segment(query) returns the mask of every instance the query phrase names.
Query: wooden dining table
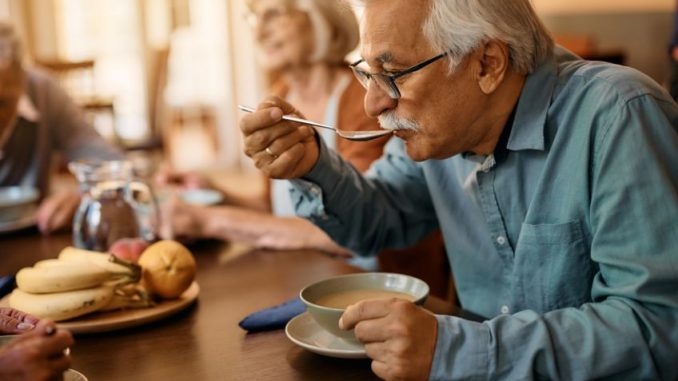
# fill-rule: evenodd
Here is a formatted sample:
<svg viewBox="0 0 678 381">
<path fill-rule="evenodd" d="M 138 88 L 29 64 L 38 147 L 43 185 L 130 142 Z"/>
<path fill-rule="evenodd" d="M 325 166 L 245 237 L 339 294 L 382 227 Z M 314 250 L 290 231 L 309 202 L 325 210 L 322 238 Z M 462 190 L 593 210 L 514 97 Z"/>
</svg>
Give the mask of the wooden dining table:
<svg viewBox="0 0 678 381">
<path fill-rule="evenodd" d="M 200 287 L 199 298 L 191 307 L 167 318 L 141 326 L 114 331 L 76 335 L 75 344 L 71 349 L 72 368 L 82 372 L 90 381 L 137 380 L 147 381 L 274 380 L 377 380 L 367 359 L 342 359 L 327 357 L 309 352 L 291 342 L 282 329 L 259 333 L 248 333 L 239 327 L 238 322 L 251 313 L 286 301 L 294 297 L 305 285 L 332 276 L 360 271 L 341 260 L 313 251 L 271 251 L 257 250 L 234 256 L 228 243 L 209 241 L 188 245 L 196 258 L 198 270 L 196 280 Z M 42 259 L 55 258 L 62 248 L 73 243 L 69 234 L 43 236 L 33 229 L 0 236 L 0 275 L 11 274 Z"/>
</svg>

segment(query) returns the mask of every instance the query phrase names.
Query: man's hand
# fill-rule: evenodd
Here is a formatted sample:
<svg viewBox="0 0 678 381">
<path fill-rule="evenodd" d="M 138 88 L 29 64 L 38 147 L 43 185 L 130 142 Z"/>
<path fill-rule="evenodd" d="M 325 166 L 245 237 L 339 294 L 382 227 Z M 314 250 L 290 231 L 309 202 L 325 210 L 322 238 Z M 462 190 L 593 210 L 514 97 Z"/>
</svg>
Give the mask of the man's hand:
<svg viewBox="0 0 678 381">
<path fill-rule="evenodd" d="M 159 231 L 160 237 L 164 239 L 183 239 L 204 238 L 204 226 L 209 216 L 206 215 L 207 208 L 201 206 L 188 204 L 183 201 L 176 195 L 171 195 L 160 204 L 161 224 Z"/>
<path fill-rule="evenodd" d="M 36 317 L 17 310 L 12 308 L 0 308 L 0 334 L 16 334 L 32 330 L 36 326 L 40 319 Z"/>
<path fill-rule="evenodd" d="M 368 300 L 357 303 L 348 307 L 339 321 L 340 329 L 353 329 L 358 340 L 365 344 L 366 353 L 372 360 L 372 369 L 376 375 L 386 380 L 427 380 L 429 376 L 436 344 L 438 325 L 434 315 L 408 301 L 396 298 L 388 299 Z"/>
<path fill-rule="evenodd" d="M 66 228 L 71 226 L 74 214 L 80 202 L 80 196 L 78 192 L 74 191 L 62 191 L 47 198 L 42 202 L 37 213 L 37 223 L 40 230 L 43 234 L 48 234 L 52 232 Z"/>
<path fill-rule="evenodd" d="M 0 381 L 10 380 L 15 381 L 43 381 L 61 379 L 61 375 L 70 367 L 71 358 L 63 351 L 74 343 L 72 336 L 68 331 L 58 330 L 52 321 L 40 321 L 35 329 L 18 336 L 0 349 Z"/>
<path fill-rule="evenodd" d="M 291 105 L 276 97 L 270 97 L 260 104 L 256 112 L 243 116 L 240 122 L 240 127 L 244 135 L 245 146 L 244 151 L 246 155 L 253 159 L 256 166 L 270 177 L 281 179 L 291 179 L 303 176 L 313 168 L 319 156 L 319 150 L 314 131 L 311 127 L 297 123 L 285 121 L 281 119 L 283 115 L 292 114 L 302 117 Z"/>
</svg>

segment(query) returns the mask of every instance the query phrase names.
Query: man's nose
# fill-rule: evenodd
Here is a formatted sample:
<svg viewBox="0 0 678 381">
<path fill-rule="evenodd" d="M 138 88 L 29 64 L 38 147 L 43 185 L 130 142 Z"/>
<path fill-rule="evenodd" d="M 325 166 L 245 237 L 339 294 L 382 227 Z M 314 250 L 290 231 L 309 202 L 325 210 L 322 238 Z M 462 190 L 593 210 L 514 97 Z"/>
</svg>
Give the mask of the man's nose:
<svg viewBox="0 0 678 381">
<path fill-rule="evenodd" d="M 364 102 L 364 107 L 367 114 L 371 117 L 375 118 L 384 112 L 393 109 L 397 106 L 397 100 L 390 97 L 386 92 L 373 82 L 370 82 L 365 95 Z"/>
</svg>

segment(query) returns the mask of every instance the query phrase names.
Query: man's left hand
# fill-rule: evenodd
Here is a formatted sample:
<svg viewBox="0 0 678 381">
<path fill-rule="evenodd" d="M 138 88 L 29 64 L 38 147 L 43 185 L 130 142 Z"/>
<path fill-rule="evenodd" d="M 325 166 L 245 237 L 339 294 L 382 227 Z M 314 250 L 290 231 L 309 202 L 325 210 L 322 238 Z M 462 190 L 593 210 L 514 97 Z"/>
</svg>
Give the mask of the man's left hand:
<svg viewBox="0 0 678 381">
<path fill-rule="evenodd" d="M 79 193 L 75 191 L 62 191 L 47 198 L 42 202 L 37 213 L 37 223 L 40 230 L 43 234 L 48 234 L 55 231 L 63 229 L 71 225 L 75 211 L 79 205 L 80 199 Z"/>
<path fill-rule="evenodd" d="M 438 325 L 434 315 L 408 301 L 396 298 L 390 299 L 366 300 L 347 307 L 338 325 L 343 329 L 353 329 L 358 340 L 365 344 L 366 353 L 372 360 L 372 369 L 376 375 L 386 380 L 427 380 L 429 376 L 436 344 Z"/>
</svg>

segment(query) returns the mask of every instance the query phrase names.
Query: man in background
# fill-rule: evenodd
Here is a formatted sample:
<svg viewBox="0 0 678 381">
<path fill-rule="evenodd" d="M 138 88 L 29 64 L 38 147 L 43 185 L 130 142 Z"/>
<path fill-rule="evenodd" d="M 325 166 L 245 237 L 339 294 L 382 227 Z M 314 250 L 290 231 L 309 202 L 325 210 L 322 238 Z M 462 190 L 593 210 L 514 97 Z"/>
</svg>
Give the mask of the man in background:
<svg viewBox="0 0 678 381">
<path fill-rule="evenodd" d="M 676 3 L 676 9 L 674 15 L 674 28 L 671 41 L 669 46 L 670 62 L 670 75 L 668 84 L 670 93 L 672 95 L 673 99 L 678 101 L 678 0 Z"/>
<path fill-rule="evenodd" d="M 0 21 L 0 186 L 24 186 L 38 188 L 42 200 L 37 215 L 38 226 L 44 234 L 69 226 L 80 198 L 76 191 L 64 191 L 50 194 L 51 160 L 55 152 L 62 152 L 68 160 L 79 160 L 88 159 L 103 160 L 122 159 L 121 152 L 104 140 L 90 125 L 82 112 L 56 83 L 43 72 L 24 68 L 22 62 L 21 43 L 12 25 Z"/>
</svg>

